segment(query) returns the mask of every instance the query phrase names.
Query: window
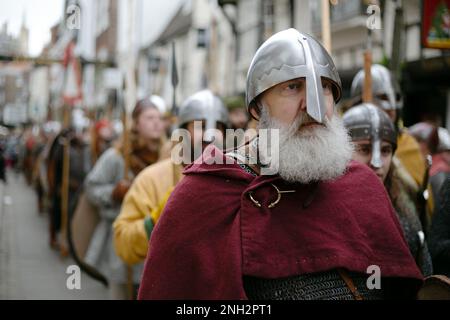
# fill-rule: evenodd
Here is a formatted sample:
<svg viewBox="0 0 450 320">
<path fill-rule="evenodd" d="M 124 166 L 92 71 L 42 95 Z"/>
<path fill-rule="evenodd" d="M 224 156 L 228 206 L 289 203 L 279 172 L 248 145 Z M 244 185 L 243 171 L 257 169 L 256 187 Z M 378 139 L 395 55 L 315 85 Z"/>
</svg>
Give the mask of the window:
<svg viewBox="0 0 450 320">
<path fill-rule="evenodd" d="M 208 39 L 207 30 L 205 29 L 198 29 L 197 32 L 197 47 L 200 48 L 206 48 L 208 44 Z"/>
<path fill-rule="evenodd" d="M 262 15 L 263 19 L 263 31 L 264 39 L 268 39 L 274 32 L 274 7 L 273 0 L 263 0 L 263 9 L 262 7 L 263 13 Z"/>
</svg>

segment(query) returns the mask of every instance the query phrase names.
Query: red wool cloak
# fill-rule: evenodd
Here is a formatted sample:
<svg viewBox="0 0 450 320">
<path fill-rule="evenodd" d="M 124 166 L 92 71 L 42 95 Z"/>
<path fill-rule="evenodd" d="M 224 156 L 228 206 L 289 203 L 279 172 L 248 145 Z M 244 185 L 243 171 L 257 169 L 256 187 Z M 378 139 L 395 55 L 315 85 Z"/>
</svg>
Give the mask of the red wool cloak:
<svg viewBox="0 0 450 320">
<path fill-rule="evenodd" d="M 311 185 L 288 184 L 278 176 L 262 176 L 254 177 L 244 171 L 236 164 L 207 164 L 195 163 L 185 169 L 185 177 L 177 186 L 170 197 L 162 215 L 152 234 L 139 293 L 139 299 L 247 299 L 243 287 L 242 274 L 265 278 L 278 278 L 342 268 L 352 271 L 366 273 L 368 265 L 379 265 L 382 277 L 395 277 L 408 278 L 420 284 L 422 276 L 406 244 L 399 224 L 386 192 L 378 177 L 367 166 L 351 161 L 346 173 L 335 181 L 319 183 L 313 194 Z M 281 190 L 296 190 L 296 193 L 283 193 L 279 203 L 272 209 L 267 208 L 278 196 L 272 184 Z M 215 148 L 204 153 L 226 160 L 223 153 Z M 262 206 L 258 208 L 247 195 L 251 191 L 254 199 L 260 202 Z"/>
</svg>

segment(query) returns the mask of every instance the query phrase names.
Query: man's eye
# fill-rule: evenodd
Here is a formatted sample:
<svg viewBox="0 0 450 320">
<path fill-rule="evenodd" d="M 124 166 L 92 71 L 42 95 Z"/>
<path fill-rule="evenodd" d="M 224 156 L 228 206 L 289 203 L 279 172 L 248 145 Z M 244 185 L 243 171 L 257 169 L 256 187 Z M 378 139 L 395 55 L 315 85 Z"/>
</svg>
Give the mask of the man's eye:
<svg viewBox="0 0 450 320">
<path fill-rule="evenodd" d="M 286 90 L 291 91 L 296 91 L 300 89 L 301 88 L 301 84 L 297 83 L 292 83 L 288 85 L 286 89 Z"/>
<path fill-rule="evenodd" d="M 293 82 L 288 84 L 284 87 L 284 88 L 282 92 L 283 95 L 292 95 L 297 94 L 302 90 L 303 86 L 304 85 L 300 82 Z"/>
</svg>

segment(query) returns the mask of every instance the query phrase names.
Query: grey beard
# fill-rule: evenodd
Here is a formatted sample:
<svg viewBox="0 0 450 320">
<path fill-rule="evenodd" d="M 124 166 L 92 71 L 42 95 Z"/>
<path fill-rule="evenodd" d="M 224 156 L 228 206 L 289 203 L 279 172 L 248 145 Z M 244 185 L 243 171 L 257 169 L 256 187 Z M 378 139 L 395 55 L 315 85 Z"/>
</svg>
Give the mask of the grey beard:
<svg viewBox="0 0 450 320">
<path fill-rule="evenodd" d="M 306 184 L 314 181 L 333 180 L 344 174 L 348 164 L 352 157 L 353 147 L 349 136 L 343 124 L 342 119 L 335 115 L 329 121 L 328 117 L 325 122 L 325 126 L 318 126 L 306 128 L 299 131 L 301 124 L 311 119 L 306 113 L 302 113 L 291 125 L 285 125 L 270 116 L 266 107 L 262 107 L 259 129 L 279 129 L 279 152 L 278 163 L 278 174 L 286 181 Z M 270 140 L 267 146 L 273 150 L 277 150 L 271 146 Z"/>
</svg>

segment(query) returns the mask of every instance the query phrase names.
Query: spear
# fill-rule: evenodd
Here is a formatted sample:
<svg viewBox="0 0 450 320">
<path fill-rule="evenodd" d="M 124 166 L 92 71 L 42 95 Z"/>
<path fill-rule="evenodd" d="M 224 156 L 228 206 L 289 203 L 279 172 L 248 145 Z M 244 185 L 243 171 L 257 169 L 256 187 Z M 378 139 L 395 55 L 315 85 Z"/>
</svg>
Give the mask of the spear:
<svg viewBox="0 0 450 320">
<path fill-rule="evenodd" d="M 88 116 L 92 125 L 91 124 L 90 133 L 91 142 L 90 146 L 91 156 L 91 161 L 92 165 L 94 165 L 98 158 L 98 152 L 96 144 L 96 142 L 98 138 L 97 133 L 95 128 L 96 120 L 96 111 L 94 110 L 89 110 L 88 112 Z"/>
<path fill-rule="evenodd" d="M 322 41 L 325 48 L 330 54 L 331 52 L 331 40 L 330 19 L 330 11 L 329 0 L 322 0 L 321 4 L 322 16 Z"/>
<path fill-rule="evenodd" d="M 62 172 L 61 195 L 61 238 L 62 239 L 60 246 L 60 255 L 65 258 L 69 252 L 66 245 L 68 221 L 69 184 L 70 180 L 70 134 L 62 139 L 63 143 Z M 66 85 L 69 80 L 68 72 L 73 54 L 73 42 L 69 42 L 65 50 L 63 63 L 64 67 L 63 76 L 63 84 Z M 65 99 L 63 90 L 63 128 L 70 128 L 71 117 L 70 108 L 68 101 L 71 99 Z"/>
<path fill-rule="evenodd" d="M 69 186 L 70 162 L 70 136 L 67 136 L 62 139 L 63 143 L 63 159 L 62 174 L 61 197 L 61 239 L 63 239 L 60 244 L 60 255 L 65 258 L 68 254 L 68 249 L 66 245 L 68 219 Z"/>
<path fill-rule="evenodd" d="M 371 75 L 372 57 L 372 32 L 370 28 L 368 30 L 368 38 L 366 51 L 364 53 L 364 78 L 363 95 L 362 99 L 364 103 L 372 102 L 373 97 L 372 90 L 372 79 Z"/>
<path fill-rule="evenodd" d="M 129 175 L 130 165 L 130 154 L 131 150 L 129 134 L 129 119 L 132 111 L 136 103 L 136 89 L 135 66 L 135 51 L 133 39 L 134 31 L 134 12 L 135 4 L 134 0 L 130 0 L 128 3 L 128 48 L 129 52 L 127 58 L 127 64 L 125 82 L 125 108 L 122 116 L 123 126 L 123 142 L 124 170 L 124 179 L 129 181 L 130 177 Z M 131 265 L 127 265 L 127 284 L 129 299 L 132 300 L 134 295 L 133 292 L 133 269 Z"/>
<path fill-rule="evenodd" d="M 128 11 L 128 52 L 126 69 L 125 80 L 125 105 L 124 103 L 125 108 L 122 116 L 124 139 L 124 159 L 125 163 L 124 172 L 124 179 L 129 179 L 130 159 L 130 151 L 131 151 L 129 139 L 129 121 L 131 113 L 136 103 L 136 89 L 135 66 L 135 51 L 133 38 L 134 30 L 134 1 L 132 0 L 127 3 L 129 4 Z"/>
<path fill-rule="evenodd" d="M 171 75 L 171 82 L 173 89 L 173 103 L 171 113 L 173 116 L 177 116 L 178 112 L 176 104 L 176 88 L 179 82 L 177 69 L 176 58 L 176 52 L 175 43 L 173 40 L 172 45 L 172 54 Z"/>
</svg>

